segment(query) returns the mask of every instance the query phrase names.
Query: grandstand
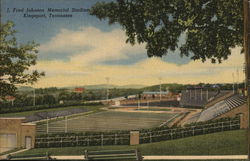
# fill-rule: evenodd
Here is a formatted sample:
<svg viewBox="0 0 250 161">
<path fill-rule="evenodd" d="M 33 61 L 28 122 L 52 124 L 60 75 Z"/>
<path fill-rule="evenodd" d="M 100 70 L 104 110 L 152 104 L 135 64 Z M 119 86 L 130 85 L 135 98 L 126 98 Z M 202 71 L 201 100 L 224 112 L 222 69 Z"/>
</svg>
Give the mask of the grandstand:
<svg viewBox="0 0 250 161">
<path fill-rule="evenodd" d="M 163 107 L 179 107 L 179 101 L 175 100 L 160 100 L 162 101 L 156 100 L 150 100 L 148 101 L 144 100 L 140 100 L 138 104 L 138 100 L 134 100 L 129 102 L 128 101 L 124 103 L 123 101 L 122 104 L 123 102 L 122 106 L 132 106 L 137 107 L 138 105 L 141 106 L 149 106 L 154 107 L 152 106 Z"/>
<path fill-rule="evenodd" d="M 203 107 L 210 101 L 214 99 L 222 96 L 228 93 L 230 93 L 230 91 L 221 91 L 218 89 L 213 89 L 215 88 L 210 89 L 206 88 L 207 89 L 200 87 L 195 87 L 191 88 L 187 88 L 186 90 L 182 90 L 181 95 L 180 106 L 183 107 Z"/>
<path fill-rule="evenodd" d="M 212 120 L 225 116 L 225 114 L 226 114 L 243 105 L 246 104 L 246 97 L 239 94 L 232 94 L 231 96 L 219 101 L 200 112 L 195 114 L 187 120 L 186 120 L 184 124 L 187 124 L 196 122 L 200 122 L 205 121 Z M 243 113 L 245 111 L 239 110 L 239 112 Z M 238 113 L 233 113 L 234 115 Z"/>
</svg>

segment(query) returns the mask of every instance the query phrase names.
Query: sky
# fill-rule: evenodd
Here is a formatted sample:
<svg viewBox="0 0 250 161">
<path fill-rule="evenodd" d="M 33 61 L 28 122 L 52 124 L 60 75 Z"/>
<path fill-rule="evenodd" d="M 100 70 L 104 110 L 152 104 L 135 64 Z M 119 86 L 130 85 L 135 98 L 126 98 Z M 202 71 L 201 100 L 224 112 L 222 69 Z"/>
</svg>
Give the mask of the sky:
<svg viewBox="0 0 250 161">
<path fill-rule="evenodd" d="M 10 20 L 15 23 L 14 29 L 18 31 L 16 35 L 19 44 L 24 44 L 30 41 L 34 41 L 40 45 L 38 54 L 37 65 L 30 68 L 30 71 L 35 70 L 44 71 L 46 75 L 33 85 L 35 87 L 58 87 L 79 86 L 101 84 L 105 84 L 108 76 L 110 84 L 119 85 L 129 85 L 133 84 L 142 85 L 150 85 L 159 84 L 159 79 L 163 83 L 188 83 L 193 84 L 202 82 L 205 83 L 229 83 L 244 80 L 243 67 L 244 55 L 240 53 L 240 47 L 232 48 L 232 54 L 227 61 L 220 64 L 211 64 L 209 60 L 204 63 L 200 61 L 194 61 L 187 57 L 180 57 L 178 50 L 174 52 L 170 52 L 162 58 L 148 58 L 146 53 L 145 44 L 131 46 L 125 43 L 126 39 L 125 32 L 119 24 L 109 25 L 106 20 L 100 20 L 86 12 L 71 12 L 71 8 L 82 9 L 89 9 L 92 5 L 101 0 L 4 0 L 2 2 L 2 23 Z M 48 8 L 57 9 L 65 9 L 69 8 L 70 12 L 48 12 Z M 42 17 L 38 18 L 24 17 L 24 14 L 34 15 L 35 14 L 45 14 L 46 18 Z M 49 14 L 68 14 L 73 17 L 57 17 L 51 18 Z M 44 12 L 26 12 L 27 8 L 30 10 L 44 10 Z M 180 41 L 184 40 L 186 36 L 181 36 Z"/>
</svg>

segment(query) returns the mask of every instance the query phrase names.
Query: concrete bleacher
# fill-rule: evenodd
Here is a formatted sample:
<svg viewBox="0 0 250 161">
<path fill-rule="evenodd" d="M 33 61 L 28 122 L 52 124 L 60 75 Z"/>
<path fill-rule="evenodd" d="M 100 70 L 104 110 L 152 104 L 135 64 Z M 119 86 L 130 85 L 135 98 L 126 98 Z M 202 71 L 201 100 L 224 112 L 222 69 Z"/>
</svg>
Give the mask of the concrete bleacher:
<svg viewBox="0 0 250 161">
<path fill-rule="evenodd" d="M 238 107 L 246 103 L 246 99 L 245 97 L 238 94 L 236 94 L 219 102 L 204 110 L 201 113 L 198 120 L 196 121 L 206 121 L 211 120 L 223 114 L 228 112 L 233 109 Z"/>
<path fill-rule="evenodd" d="M 203 89 L 200 88 L 196 89 L 191 89 L 183 90 L 181 94 L 180 106 L 185 107 L 203 107 L 209 102 L 230 92 L 231 91 L 210 91 Z"/>
<path fill-rule="evenodd" d="M 141 102 L 140 100 L 138 105 L 138 101 L 134 101 L 134 103 L 122 104 L 122 106 L 139 106 L 137 105 L 142 106 L 151 106 L 166 107 L 179 107 L 179 101 L 175 100 L 169 100 L 165 101 L 167 100 L 163 100 L 161 101 L 147 102 L 143 101 L 145 102 Z"/>
<path fill-rule="evenodd" d="M 184 124 L 188 124 L 196 122 L 199 118 L 201 114 L 201 112 L 199 112 L 193 115 L 188 119 L 184 122 Z"/>
<path fill-rule="evenodd" d="M 59 111 L 43 112 L 38 112 L 33 115 L 27 116 L 25 122 L 31 122 L 45 119 L 58 117 L 70 115 L 74 114 L 79 113 L 87 112 L 88 110 L 86 109 L 80 108 L 77 108 L 73 109 Z"/>
</svg>

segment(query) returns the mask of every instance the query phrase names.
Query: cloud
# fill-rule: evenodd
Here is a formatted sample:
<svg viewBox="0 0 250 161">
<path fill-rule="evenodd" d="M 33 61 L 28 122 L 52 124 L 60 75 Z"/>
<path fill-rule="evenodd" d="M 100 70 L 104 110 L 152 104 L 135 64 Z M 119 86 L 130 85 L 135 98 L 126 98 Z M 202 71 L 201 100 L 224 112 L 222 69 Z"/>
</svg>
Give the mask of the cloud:
<svg viewBox="0 0 250 161">
<path fill-rule="evenodd" d="M 39 49 L 42 54 L 47 54 L 56 53 L 58 54 L 67 52 L 70 62 L 79 66 L 86 66 L 101 63 L 107 61 L 129 59 L 131 55 L 141 53 L 145 54 L 146 50 L 144 45 L 136 45 L 132 46 L 129 44 L 124 43 L 126 39 L 126 37 L 123 31 L 119 29 L 115 29 L 110 32 L 104 32 L 97 28 L 93 27 L 85 27 L 87 28 L 82 28 L 77 31 L 73 31 L 65 29 L 63 29 L 54 37 L 50 41 L 46 43 L 41 45 Z M 66 56 L 62 54 L 62 58 Z"/>
<path fill-rule="evenodd" d="M 40 53 L 46 55 L 57 53 L 57 59 L 51 60 L 40 60 L 36 66 L 31 69 L 37 69 L 46 73 L 46 77 L 42 78 L 35 86 L 40 87 L 59 86 L 57 87 L 97 84 L 102 84 L 106 82 L 105 78 L 110 76 L 110 83 L 119 85 L 134 84 L 150 85 L 159 83 L 159 77 L 161 77 L 163 83 L 197 83 L 202 82 L 206 83 L 231 82 L 233 81 L 232 74 L 233 72 L 236 80 L 236 69 L 242 70 L 244 59 L 244 55 L 240 55 L 240 48 L 236 48 L 232 49 L 232 54 L 229 59 L 220 64 L 212 64 L 208 61 L 204 63 L 200 61 L 186 61 L 185 64 L 179 64 L 176 62 L 167 62 L 166 60 L 158 58 L 145 58 L 146 52 L 144 44 L 131 46 L 130 44 L 125 43 L 126 37 L 124 33 L 121 29 L 115 29 L 109 32 L 104 32 L 95 27 L 85 27 L 75 31 L 63 29 L 46 43 L 40 46 Z M 244 77 L 243 72 L 239 72 L 239 80 L 243 81 Z M 119 62 L 126 61 L 129 63 L 106 63 L 114 61 Z M 66 60 L 62 58 L 65 57 L 65 53 L 68 53 L 68 59 Z M 61 53 L 62 59 L 58 59 Z"/>
<path fill-rule="evenodd" d="M 237 81 L 236 69 L 240 70 L 239 71 L 239 81 L 244 81 L 244 75 L 242 70 L 244 59 L 244 55 L 240 53 L 240 48 L 232 48 L 232 54 L 229 59 L 220 64 L 212 64 L 208 61 L 204 63 L 197 61 L 190 61 L 189 63 L 182 65 L 177 65 L 173 63 L 166 62 L 159 58 L 149 58 L 142 60 L 138 63 L 127 65 L 110 65 L 100 64 L 84 66 L 80 66 L 72 60 L 68 61 L 39 61 L 36 68 L 50 74 L 39 81 L 36 85 L 36 87 L 42 87 L 57 86 L 61 87 L 66 86 L 74 86 L 96 84 L 102 84 L 106 82 L 105 78 L 110 76 L 110 83 L 119 85 L 134 84 L 150 85 L 159 83 L 159 77 L 161 77 L 163 83 L 197 83 L 201 82 L 208 83 L 224 83 L 233 82 L 232 73 L 236 76 L 234 81 Z"/>
</svg>

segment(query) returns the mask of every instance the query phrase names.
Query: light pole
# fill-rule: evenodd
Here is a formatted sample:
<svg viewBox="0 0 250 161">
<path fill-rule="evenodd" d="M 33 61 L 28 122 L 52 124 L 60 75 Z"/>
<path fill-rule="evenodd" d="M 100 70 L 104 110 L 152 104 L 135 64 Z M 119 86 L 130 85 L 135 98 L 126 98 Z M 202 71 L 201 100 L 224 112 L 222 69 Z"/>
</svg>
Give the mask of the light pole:
<svg viewBox="0 0 250 161">
<path fill-rule="evenodd" d="M 160 97 L 160 103 L 161 101 L 162 93 L 161 88 L 161 84 L 162 78 L 160 76 L 159 81 L 160 84 L 159 85 Z"/>
<path fill-rule="evenodd" d="M 232 73 L 233 83 L 233 93 L 235 93 L 234 80 L 234 73 Z"/>
<path fill-rule="evenodd" d="M 108 88 L 110 78 L 108 77 L 106 77 L 107 84 L 106 95 L 106 99 L 108 105 L 109 90 L 109 86 Z"/>
<path fill-rule="evenodd" d="M 238 67 L 236 72 L 237 76 L 237 88 L 236 93 L 239 89 L 239 72 Z"/>
<path fill-rule="evenodd" d="M 33 105 L 34 107 L 36 103 L 35 98 L 36 100 L 35 88 L 33 90 Z"/>
</svg>

